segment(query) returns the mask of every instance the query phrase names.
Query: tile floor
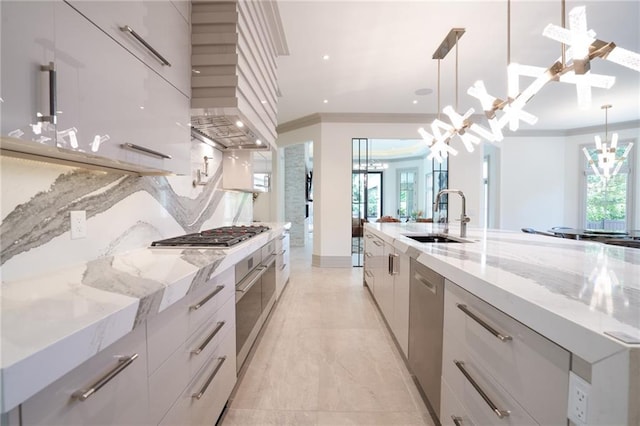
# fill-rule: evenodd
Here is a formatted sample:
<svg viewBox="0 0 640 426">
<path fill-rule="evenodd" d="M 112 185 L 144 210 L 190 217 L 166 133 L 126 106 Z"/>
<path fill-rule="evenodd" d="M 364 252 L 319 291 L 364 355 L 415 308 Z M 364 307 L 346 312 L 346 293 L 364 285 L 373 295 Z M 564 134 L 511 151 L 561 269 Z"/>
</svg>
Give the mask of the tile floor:
<svg viewBox="0 0 640 426">
<path fill-rule="evenodd" d="M 312 268 L 310 248 L 291 248 L 291 279 L 266 326 L 263 334 L 221 422 L 222 426 L 243 425 L 434 425 L 367 289 L 362 284 L 362 268 Z"/>
</svg>

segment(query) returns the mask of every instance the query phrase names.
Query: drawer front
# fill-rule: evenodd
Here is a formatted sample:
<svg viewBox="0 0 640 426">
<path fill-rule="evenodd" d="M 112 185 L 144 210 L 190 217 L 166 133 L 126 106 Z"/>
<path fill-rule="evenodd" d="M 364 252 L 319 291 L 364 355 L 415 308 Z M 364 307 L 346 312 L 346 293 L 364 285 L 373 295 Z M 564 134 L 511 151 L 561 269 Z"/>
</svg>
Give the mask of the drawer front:
<svg viewBox="0 0 640 426">
<path fill-rule="evenodd" d="M 149 408 L 147 388 L 147 364 L 144 326 L 140 327 L 99 353 L 22 404 L 22 425 L 84 425 L 149 424 Z M 83 400 L 78 396 L 92 388 L 97 388 L 97 381 L 111 377 L 109 381 Z M 120 357 L 130 357 L 136 353 L 138 357 L 129 363 Z"/>
<path fill-rule="evenodd" d="M 472 354 L 481 366 L 492 376 L 538 421 L 544 424 L 556 424 L 566 422 L 566 412 L 568 393 L 568 376 L 570 361 L 570 353 L 534 331 L 459 287 L 449 282 L 445 305 L 445 317 L 453 324 L 458 326 L 447 330 L 467 344 L 466 352 Z M 482 326 L 481 322 L 494 329 L 497 333 L 510 339 L 502 341 Z"/>
<path fill-rule="evenodd" d="M 219 416 L 235 385 L 236 379 L 236 372 L 235 333 L 228 332 L 222 342 L 207 361 L 201 370 L 197 372 L 194 379 L 187 387 L 162 420 L 160 425 L 213 425 Z M 201 395 L 199 400 L 193 395 Z M 204 388 L 208 381 L 209 385 Z"/>
<path fill-rule="evenodd" d="M 233 296 L 235 296 L 235 272 L 233 267 L 231 267 L 209 280 L 206 285 L 194 291 L 187 296 L 188 302 L 188 309 L 190 313 L 188 335 L 190 335 L 204 323 L 208 318 L 228 301 Z"/>
<path fill-rule="evenodd" d="M 477 425 L 469 415 L 463 406 L 444 379 L 441 381 L 441 398 L 440 421 L 443 426 L 472 426 Z"/>
<path fill-rule="evenodd" d="M 503 425 L 524 426 L 537 424 L 508 392 L 490 376 L 466 350 L 464 343 L 452 338 L 447 337 L 445 332 L 443 351 L 442 380 L 447 382 L 452 392 L 458 399 L 468 415 L 481 425 Z M 495 413 L 487 401 L 481 395 L 482 391 L 497 409 L 504 412 L 509 411 L 508 415 L 501 418 Z M 468 378 L 454 362 L 462 362 L 462 366 L 469 376 Z"/>
<path fill-rule="evenodd" d="M 68 2 L 126 49 L 182 92 L 185 96 L 190 97 L 191 87 L 190 53 L 191 49 L 189 23 L 176 7 L 169 1 L 128 1 L 124 2 L 72 0 Z M 148 46 L 146 46 L 131 33 L 120 29 L 128 25 Z M 161 60 L 151 49 L 164 58 L 170 65 L 163 64 Z"/>
<path fill-rule="evenodd" d="M 167 358 L 177 350 L 193 332 L 203 325 L 221 306 L 235 294 L 234 279 L 234 268 L 229 268 L 186 296 L 152 319 L 147 324 L 149 355 L 149 374 L 153 374 Z M 218 289 L 219 285 L 224 288 Z"/>
<path fill-rule="evenodd" d="M 149 392 L 151 404 L 151 417 L 154 423 L 159 422 L 176 399 L 181 394 L 197 372 L 201 369 L 211 355 L 216 352 L 229 333 L 235 335 L 235 299 L 229 299 L 222 308 L 212 315 L 210 319 L 185 342 L 149 379 Z"/>
</svg>

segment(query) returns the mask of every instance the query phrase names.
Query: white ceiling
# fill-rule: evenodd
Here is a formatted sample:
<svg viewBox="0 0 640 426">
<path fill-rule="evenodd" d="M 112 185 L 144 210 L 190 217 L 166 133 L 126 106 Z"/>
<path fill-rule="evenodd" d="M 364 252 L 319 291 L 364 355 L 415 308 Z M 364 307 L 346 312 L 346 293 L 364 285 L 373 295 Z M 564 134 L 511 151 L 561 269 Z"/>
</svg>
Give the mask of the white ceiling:
<svg viewBox="0 0 640 426">
<path fill-rule="evenodd" d="M 479 113 L 480 103 L 465 92 L 477 80 L 483 80 L 490 94 L 504 99 L 506 95 L 507 31 L 507 0 L 491 1 L 397 1 L 332 1 L 280 0 L 279 7 L 290 54 L 278 58 L 278 79 L 282 96 L 277 107 L 279 125 L 318 112 L 347 113 L 411 113 L 426 114 L 437 114 L 437 61 L 432 59 L 433 54 L 452 27 L 465 27 L 466 32 L 459 41 L 459 113 L 472 107 Z M 616 84 L 610 89 L 593 89 L 593 104 L 587 111 L 578 110 L 575 86 L 551 81 L 524 109 L 540 117 L 536 126 L 522 125 L 526 129 L 570 129 L 604 124 L 603 104 L 614 104 L 609 113 L 609 124 L 640 119 L 640 73 L 598 58 L 592 61 L 592 72 L 616 76 Z M 561 45 L 541 35 L 547 23 L 561 24 L 561 0 L 511 1 L 511 60 L 522 64 L 548 67 L 561 56 Z M 597 38 L 640 53 L 640 1 L 582 1 L 566 0 L 566 10 L 586 4 L 588 27 L 596 32 Z M 441 107 L 455 103 L 455 50 L 441 61 Z M 424 88 L 433 89 L 431 95 L 417 96 L 414 92 Z M 521 87 L 525 87 L 531 80 L 523 78 Z M 328 61 L 321 59 L 326 53 L 331 57 Z"/>
</svg>

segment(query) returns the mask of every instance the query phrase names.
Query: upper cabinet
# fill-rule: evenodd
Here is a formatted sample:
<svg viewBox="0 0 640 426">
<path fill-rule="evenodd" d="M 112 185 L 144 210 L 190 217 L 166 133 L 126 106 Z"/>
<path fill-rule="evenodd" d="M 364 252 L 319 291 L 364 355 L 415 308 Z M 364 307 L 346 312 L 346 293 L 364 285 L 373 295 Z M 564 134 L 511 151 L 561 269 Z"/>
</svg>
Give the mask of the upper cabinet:
<svg viewBox="0 0 640 426">
<path fill-rule="evenodd" d="M 141 2 L 25 2 L 2 1 L 2 10 L 2 149 L 4 154 L 23 153 L 32 154 L 44 159 L 50 158 L 143 173 L 189 173 L 190 132 L 189 125 L 189 49 L 165 48 L 172 45 L 171 38 L 188 38 L 189 26 L 177 8 L 171 2 L 155 2 L 153 7 Z M 127 4 L 127 20 L 120 26 L 134 29 L 135 35 L 128 31 L 113 32 L 120 9 Z M 177 68 L 161 65 L 156 56 L 163 46 L 167 55 L 159 54 L 166 59 L 171 57 Z M 182 36 L 156 30 L 163 22 L 178 33 Z M 148 21 L 153 22 L 147 26 L 140 24 Z"/>
<path fill-rule="evenodd" d="M 191 70 L 189 53 L 190 49 L 190 29 L 189 22 L 172 2 L 155 0 L 149 1 L 132 0 L 124 1 L 101 1 L 69 0 L 68 3 L 108 34 L 114 40 L 139 59 L 188 97 L 191 92 L 190 82 Z"/>
<path fill-rule="evenodd" d="M 223 153 L 223 189 L 244 191 L 249 192 L 270 192 L 271 170 L 271 151 L 266 151 L 237 150 L 233 151 L 227 151 Z"/>
</svg>

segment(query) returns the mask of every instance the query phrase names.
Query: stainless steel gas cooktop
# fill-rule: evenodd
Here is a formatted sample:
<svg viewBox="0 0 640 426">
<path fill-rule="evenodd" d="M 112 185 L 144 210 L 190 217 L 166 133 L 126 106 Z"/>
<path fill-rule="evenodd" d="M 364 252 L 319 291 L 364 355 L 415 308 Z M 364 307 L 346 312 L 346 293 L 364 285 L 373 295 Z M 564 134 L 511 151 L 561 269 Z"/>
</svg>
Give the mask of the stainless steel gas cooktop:
<svg viewBox="0 0 640 426">
<path fill-rule="evenodd" d="M 256 235 L 269 230 L 269 227 L 260 225 L 255 225 L 251 226 L 226 226 L 202 231 L 198 233 L 194 233 L 157 241 L 151 243 L 151 247 L 229 247 L 244 241 Z"/>
</svg>

